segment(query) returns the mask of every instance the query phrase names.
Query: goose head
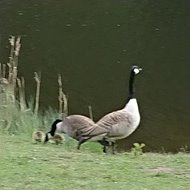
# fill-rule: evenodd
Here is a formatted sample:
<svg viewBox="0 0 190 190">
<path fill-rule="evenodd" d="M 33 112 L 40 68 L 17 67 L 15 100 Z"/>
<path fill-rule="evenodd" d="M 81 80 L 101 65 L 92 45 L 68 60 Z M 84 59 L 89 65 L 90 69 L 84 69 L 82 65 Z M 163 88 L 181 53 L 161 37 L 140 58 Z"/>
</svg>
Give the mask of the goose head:
<svg viewBox="0 0 190 190">
<path fill-rule="evenodd" d="M 45 144 L 48 140 L 49 142 L 49 138 L 50 140 L 54 135 L 57 128 L 57 124 L 63 121 L 59 119 L 56 119 L 53 123 L 51 127 L 50 131 L 45 134 L 45 138 L 44 142 Z"/>
<path fill-rule="evenodd" d="M 138 66 L 134 65 L 131 67 L 131 72 L 132 72 L 136 75 L 143 69 Z"/>
</svg>

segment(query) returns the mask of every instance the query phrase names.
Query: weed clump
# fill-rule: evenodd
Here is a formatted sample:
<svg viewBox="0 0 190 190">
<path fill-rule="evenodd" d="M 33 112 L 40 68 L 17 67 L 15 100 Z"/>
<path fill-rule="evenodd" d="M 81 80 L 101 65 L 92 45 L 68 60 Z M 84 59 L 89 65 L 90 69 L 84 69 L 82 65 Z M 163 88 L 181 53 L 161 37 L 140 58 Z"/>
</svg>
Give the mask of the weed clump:
<svg viewBox="0 0 190 190">
<path fill-rule="evenodd" d="M 133 155 L 134 153 L 134 156 L 142 155 L 143 153 L 143 149 L 145 146 L 145 144 L 143 143 L 134 143 L 132 148 L 131 151 Z"/>
</svg>

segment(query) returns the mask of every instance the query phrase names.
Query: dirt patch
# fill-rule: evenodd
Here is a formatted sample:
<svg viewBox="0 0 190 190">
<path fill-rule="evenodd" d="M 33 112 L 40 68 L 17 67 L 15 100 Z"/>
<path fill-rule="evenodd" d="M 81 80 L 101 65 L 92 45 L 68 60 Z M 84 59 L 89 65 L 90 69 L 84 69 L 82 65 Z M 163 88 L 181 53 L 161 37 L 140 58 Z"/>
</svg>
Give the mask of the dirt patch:
<svg viewBox="0 0 190 190">
<path fill-rule="evenodd" d="M 176 169 L 168 167 L 160 166 L 159 167 L 151 168 L 145 171 L 147 172 L 147 171 L 151 173 L 156 175 L 161 174 L 172 174 L 178 177 L 186 178 L 190 178 L 190 170 L 186 171 L 180 171 Z"/>
<path fill-rule="evenodd" d="M 167 167 L 158 167 L 154 168 L 148 169 L 149 172 L 160 173 L 174 173 L 177 171 L 175 169 Z"/>
</svg>

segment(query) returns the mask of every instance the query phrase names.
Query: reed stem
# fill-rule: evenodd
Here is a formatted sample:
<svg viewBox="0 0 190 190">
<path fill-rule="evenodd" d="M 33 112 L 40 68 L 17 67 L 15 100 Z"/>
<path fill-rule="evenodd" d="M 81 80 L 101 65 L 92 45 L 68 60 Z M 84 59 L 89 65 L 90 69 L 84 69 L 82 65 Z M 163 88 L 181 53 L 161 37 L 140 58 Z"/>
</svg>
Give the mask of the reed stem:
<svg viewBox="0 0 190 190">
<path fill-rule="evenodd" d="M 68 100 L 66 96 L 63 91 L 62 78 L 60 74 L 58 74 L 58 79 L 59 93 L 58 97 L 59 105 L 59 112 L 60 114 L 64 113 L 64 116 L 67 116 L 68 114 Z M 63 104 L 64 102 L 64 106 Z"/>
<path fill-rule="evenodd" d="M 24 80 L 22 77 L 21 81 L 18 77 L 17 79 L 17 83 L 18 87 L 19 98 L 20 110 L 23 111 L 25 110 L 26 106 L 25 98 L 24 87 Z"/>
<path fill-rule="evenodd" d="M 89 105 L 88 108 L 89 112 L 89 116 L 93 121 L 93 117 L 92 106 Z"/>
<path fill-rule="evenodd" d="M 37 117 L 38 114 L 39 104 L 40 91 L 41 81 L 41 73 L 38 74 L 37 72 L 34 72 L 34 78 L 36 82 L 36 93 L 35 102 L 34 113 Z"/>
</svg>

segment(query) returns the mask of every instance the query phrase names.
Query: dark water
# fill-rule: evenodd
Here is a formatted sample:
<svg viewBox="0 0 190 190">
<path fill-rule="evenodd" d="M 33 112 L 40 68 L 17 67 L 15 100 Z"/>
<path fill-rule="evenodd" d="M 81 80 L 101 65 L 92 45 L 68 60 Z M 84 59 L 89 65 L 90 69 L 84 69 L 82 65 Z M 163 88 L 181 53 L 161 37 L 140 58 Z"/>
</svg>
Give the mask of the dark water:
<svg viewBox="0 0 190 190">
<path fill-rule="evenodd" d="M 120 143 L 120 148 L 125 148 L 135 142 L 144 142 L 149 150 L 159 150 L 163 148 L 168 151 L 174 151 L 185 145 L 190 145 L 190 120 L 189 115 L 190 111 L 190 87 L 189 83 L 190 75 L 190 0 L 144 0 L 140 1 L 134 0 L 95 0 L 89 1 L 53 0 L 39 1 L 0 0 L 0 57 L 2 62 L 7 62 L 9 48 L 7 38 L 11 35 L 22 35 L 22 49 L 20 57 L 20 75 L 25 76 L 28 94 L 34 94 L 35 88 L 33 77 L 33 71 L 41 71 L 42 77 L 41 107 L 46 107 L 50 106 L 57 107 L 57 73 L 61 73 L 63 77 L 64 88 L 69 96 L 69 108 L 70 114 L 78 113 L 83 114 L 88 114 L 88 105 L 92 105 L 95 121 L 106 113 L 123 107 L 126 101 L 128 89 L 129 66 L 133 64 L 142 65 L 143 71 L 136 81 L 136 89 L 142 117 L 141 125 L 137 131 L 126 140 Z"/>
</svg>

